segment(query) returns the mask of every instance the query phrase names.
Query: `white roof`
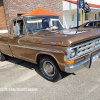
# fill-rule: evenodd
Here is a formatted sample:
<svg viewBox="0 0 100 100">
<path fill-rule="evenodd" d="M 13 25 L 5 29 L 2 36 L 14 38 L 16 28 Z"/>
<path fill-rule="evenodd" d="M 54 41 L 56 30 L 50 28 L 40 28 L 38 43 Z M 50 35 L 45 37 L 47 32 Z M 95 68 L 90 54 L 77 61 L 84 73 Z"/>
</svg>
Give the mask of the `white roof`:
<svg viewBox="0 0 100 100">
<path fill-rule="evenodd" d="M 85 2 L 93 4 L 100 5 L 100 0 L 84 0 Z M 71 0 L 74 1 L 78 1 L 76 0 Z"/>
</svg>

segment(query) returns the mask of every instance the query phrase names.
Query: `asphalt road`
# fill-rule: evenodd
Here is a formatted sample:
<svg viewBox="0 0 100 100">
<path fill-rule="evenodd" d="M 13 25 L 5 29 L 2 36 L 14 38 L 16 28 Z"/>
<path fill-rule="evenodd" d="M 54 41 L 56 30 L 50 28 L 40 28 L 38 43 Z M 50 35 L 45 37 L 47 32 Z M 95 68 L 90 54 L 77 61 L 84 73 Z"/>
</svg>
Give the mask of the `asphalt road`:
<svg viewBox="0 0 100 100">
<path fill-rule="evenodd" d="M 42 77 L 39 69 L 37 65 L 27 62 L 13 58 L 10 58 L 8 61 L 0 62 L 0 100 L 100 100 L 100 59 L 99 59 L 93 63 L 90 69 L 84 68 L 78 71 L 73 74 L 63 74 L 63 78 L 58 81 L 54 83 L 48 81 Z"/>
</svg>

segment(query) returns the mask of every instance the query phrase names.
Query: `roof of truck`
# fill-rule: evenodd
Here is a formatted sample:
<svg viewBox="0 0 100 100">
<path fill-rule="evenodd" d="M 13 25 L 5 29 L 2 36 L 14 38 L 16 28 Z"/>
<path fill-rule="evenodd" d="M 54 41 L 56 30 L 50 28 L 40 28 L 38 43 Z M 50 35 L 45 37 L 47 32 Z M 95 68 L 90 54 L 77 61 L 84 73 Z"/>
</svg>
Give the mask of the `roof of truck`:
<svg viewBox="0 0 100 100">
<path fill-rule="evenodd" d="M 60 16 L 54 15 L 28 15 L 27 16 L 23 16 L 15 17 L 13 20 L 19 19 L 18 20 L 25 18 L 23 17 L 36 17 L 36 18 L 49 17 L 56 18 Z"/>
</svg>

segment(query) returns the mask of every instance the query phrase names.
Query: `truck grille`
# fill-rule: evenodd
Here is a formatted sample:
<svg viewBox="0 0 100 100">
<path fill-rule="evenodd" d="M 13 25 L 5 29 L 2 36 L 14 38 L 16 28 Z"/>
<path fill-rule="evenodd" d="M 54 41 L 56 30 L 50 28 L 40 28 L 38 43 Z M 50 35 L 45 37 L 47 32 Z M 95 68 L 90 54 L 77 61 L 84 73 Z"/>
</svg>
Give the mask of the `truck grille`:
<svg viewBox="0 0 100 100">
<path fill-rule="evenodd" d="M 95 44 L 95 48 L 96 50 L 100 48 L 100 39 L 99 39 L 97 40 L 96 40 Z"/>
<path fill-rule="evenodd" d="M 84 43 L 80 45 L 73 47 L 70 49 L 75 49 L 76 51 L 76 56 L 71 58 L 72 57 L 66 57 L 69 58 L 68 61 L 74 60 L 80 58 L 93 52 L 99 49 L 100 49 L 100 38 L 93 40 L 89 42 Z M 69 55 L 70 55 L 70 54 L 69 53 Z"/>
<path fill-rule="evenodd" d="M 83 55 L 88 53 L 91 52 L 95 51 L 96 50 L 100 49 L 100 38 L 96 39 L 92 41 L 88 42 L 78 46 L 77 49 L 77 56 Z"/>
<path fill-rule="evenodd" d="M 92 53 L 100 49 L 100 38 L 98 38 L 91 41 L 87 42 L 86 42 L 80 45 L 78 45 L 74 47 L 68 47 L 65 53 L 64 57 L 64 61 L 70 62 L 70 61 L 78 59 Z M 76 55 L 72 57 L 71 56 L 71 52 L 73 50 L 76 52 L 74 53 L 72 52 L 74 54 Z"/>
<path fill-rule="evenodd" d="M 77 54 L 78 56 L 81 55 L 88 53 L 92 51 L 93 51 L 94 47 L 94 42 L 90 42 L 92 43 L 88 43 L 84 45 L 78 47 L 78 51 Z"/>
</svg>

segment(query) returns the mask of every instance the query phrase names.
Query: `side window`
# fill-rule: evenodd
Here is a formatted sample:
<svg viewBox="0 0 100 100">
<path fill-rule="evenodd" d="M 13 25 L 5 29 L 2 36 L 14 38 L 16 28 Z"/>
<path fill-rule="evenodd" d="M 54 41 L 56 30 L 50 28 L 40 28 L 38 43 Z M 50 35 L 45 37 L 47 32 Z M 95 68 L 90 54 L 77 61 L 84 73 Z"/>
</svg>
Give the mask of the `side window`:
<svg viewBox="0 0 100 100">
<path fill-rule="evenodd" d="M 93 22 L 91 22 L 87 24 L 86 27 L 93 27 Z"/>
<path fill-rule="evenodd" d="M 94 27 L 97 27 L 97 22 L 94 22 Z"/>
<path fill-rule="evenodd" d="M 99 15 L 95 14 L 95 20 L 98 20 L 98 16 Z"/>
<path fill-rule="evenodd" d="M 85 20 L 86 20 L 90 19 L 87 17 L 89 17 L 87 13 L 85 13 Z"/>
<path fill-rule="evenodd" d="M 25 35 L 26 31 L 25 33 L 25 29 L 24 24 L 22 20 L 17 20 L 19 21 L 14 21 L 14 34 L 17 35 Z"/>
<path fill-rule="evenodd" d="M 52 21 L 54 27 L 55 26 L 58 28 L 63 28 L 60 23 L 59 21 Z"/>
<path fill-rule="evenodd" d="M 99 27 L 100 29 L 100 22 L 98 22 L 97 27 Z"/>
<path fill-rule="evenodd" d="M 32 34 L 38 30 L 42 29 L 43 28 L 42 23 L 42 19 L 39 19 L 35 20 L 35 19 L 31 21 L 27 21 L 26 27 L 27 29 L 28 34 Z"/>
<path fill-rule="evenodd" d="M 94 25 L 94 27 L 96 27 L 100 28 L 100 22 L 95 22 Z"/>
</svg>

